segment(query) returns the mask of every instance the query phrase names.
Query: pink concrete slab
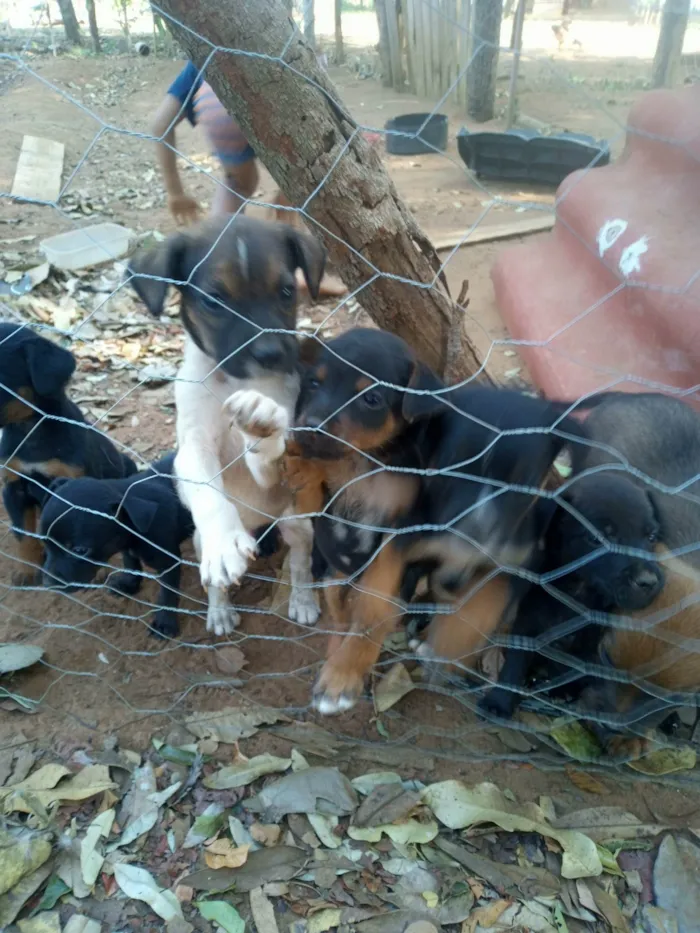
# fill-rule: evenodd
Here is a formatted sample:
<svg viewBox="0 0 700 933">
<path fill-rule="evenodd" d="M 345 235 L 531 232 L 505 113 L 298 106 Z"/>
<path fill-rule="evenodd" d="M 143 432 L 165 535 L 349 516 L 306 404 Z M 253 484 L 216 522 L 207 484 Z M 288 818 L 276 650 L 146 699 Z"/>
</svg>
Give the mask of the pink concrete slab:
<svg viewBox="0 0 700 933">
<path fill-rule="evenodd" d="M 549 396 L 574 398 L 609 385 L 627 389 L 670 386 L 685 390 L 700 384 L 700 86 L 694 86 L 678 90 L 647 93 L 630 112 L 624 154 L 610 166 L 572 173 L 557 191 L 556 222 L 551 235 L 502 251 L 492 271 L 497 302 L 511 337 L 526 344 L 520 350 L 537 385 Z"/>
</svg>

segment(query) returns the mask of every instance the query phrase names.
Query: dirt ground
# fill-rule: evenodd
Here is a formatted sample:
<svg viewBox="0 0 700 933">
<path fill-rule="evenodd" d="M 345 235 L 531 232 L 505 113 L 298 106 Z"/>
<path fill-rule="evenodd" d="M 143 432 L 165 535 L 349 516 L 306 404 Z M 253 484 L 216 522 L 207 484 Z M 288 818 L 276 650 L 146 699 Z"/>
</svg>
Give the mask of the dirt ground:
<svg viewBox="0 0 700 933">
<path fill-rule="evenodd" d="M 187 711 L 216 709 L 237 702 L 238 694 L 284 710 L 295 718 L 316 719 L 308 707 L 310 686 L 324 651 L 324 635 L 289 624 L 273 594 L 281 557 L 256 564 L 235 602 L 246 608 L 242 625 L 230 642 L 243 650 L 248 664 L 233 675 L 221 643 L 204 633 L 204 602 L 191 552 L 183 578 L 182 639 L 168 644 L 151 639 L 145 623 L 156 596 L 155 583 L 147 582 L 138 598 L 126 601 L 100 588 L 74 595 L 10 588 L 14 546 L 4 516 L 0 534 L 0 640 L 34 643 L 46 650 L 42 663 L 1 683 L 11 691 L 41 701 L 38 714 L 0 713 L 0 742 L 20 728 L 27 738 L 51 738 L 54 749 L 66 755 L 85 744 L 100 747 L 106 736 L 116 734 L 123 744 L 142 748 L 154 733 L 165 735 Z M 113 220 L 141 233 L 172 230 L 149 142 L 142 137 L 155 106 L 179 68 L 178 62 L 141 58 L 32 59 L 31 69 L 18 74 L 8 62 L 0 71 L 0 119 L 5 130 L 0 148 L 0 191 L 9 191 L 24 133 L 59 139 L 66 144 L 64 179 L 70 178 L 68 203 L 80 209 L 68 212 L 4 201 L 0 221 L 1 250 L 26 256 L 36 251 L 36 240 L 86 222 Z M 544 792 L 573 802 L 593 798 L 571 784 L 562 759 L 549 747 L 483 726 L 470 711 L 469 695 L 426 685 L 378 720 L 369 701 L 352 713 L 321 724 L 336 734 L 368 745 L 350 756 L 400 764 L 403 773 L 465 776 L 472 782 L 486 776 L 528 798 Z M 551 126 L 613 139 L 617 151 L 628 108 L 640 93 L 650 66 L 640 59 L 596 61 L 564 54 L 553 69 L 551 59 L 524 61 L 521 110 Z M 553 203 L 553 191 L 480 184 L 463 168 L 453 138 L 464 120 L 448 101 L 442 108 L 451 117 L 449 153 L 405 159 L 386 157 L 391 176 L 422 227 L 434 237 L 523 217 L 532 206 Z M 148 461 L 174 445 L 172 385 L 136 389 L 129 360 L 119 359 L 120 344 L 106 344 L 96 356 L 87 337 L 74 348 L 81 350 L 76 402 L 111 412 L 105 423 L 111 435 Z M 517 385 L 527 378 L 512 350 L 492 342 L 507 340 L 493 297 L 490 270 L 502 242 L 466 247 L 451 255 L 445 270 L 454 295 L 469 278 L 471 303 L 467 328 L 483 355 L 492 348 L 488 368 L 498 380 Z M 376 80 L 359 80 L 349 69 L 330 69 L 350 110 L 364 126 L 379 128 L 394 114 L 431 109 L 435 104 L 384 90 Z M 178 132 L 178 145 L 192 163 L 182 168 L 187 189 L 204 204 L 211 198 L 213 165 L 197 132 L 184 125 Z M 137 325 L 138 341 L 152 349 L 167 344 L 176 356 L 181 339 L 179 324 L 143 323 Z M 679 816 L 692 809 L 693 794 L 670 787 L 654 792 L 655 815 Z M 629 791 L 618 774 L 605 778 L 606 804 L 629 803 Z M 361 309 L 330 314 L 324 334 L 366 319 Z M 316 324 L 334 310 L 333 306 L 299 311 Z M 278 742 L 267 735 L 247 742 L 247 753 L 263 743 L 270 752 Z M 264 172 L 259 199 L 269 201 L 276 187 Z M 633 787 L 642 812 L 651 788 L 637 781 Z M 138 314 L 134 301 L 124 298 L 129 315 Z M 536 756 L 542 770 L 528 763 Z"/>
</svg>

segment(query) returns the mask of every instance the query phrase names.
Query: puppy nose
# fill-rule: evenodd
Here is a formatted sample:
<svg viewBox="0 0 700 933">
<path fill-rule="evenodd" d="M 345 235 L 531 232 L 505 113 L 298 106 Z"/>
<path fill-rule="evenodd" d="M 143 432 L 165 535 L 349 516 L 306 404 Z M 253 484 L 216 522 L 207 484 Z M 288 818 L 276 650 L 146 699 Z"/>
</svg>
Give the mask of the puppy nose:
<svg viewBox="0 0 700 933">
<path fill-rule="evenodd" d="M 649 592 L 659 587 L 661 581 L 657 573 L 651 569 L 643 569 L 636 572 L 632 578 L 632 584 L 643 592 Z"/>
<path fill-rule="evenodd" d="M 251 348 L 251 354 L 254 360 L 262 366 L 271 368 L 277 366 L 285 360 L 286 356 L 286 351 L 281 340 L 273 338 L 267 337 L 257 339 L 253 344 Z"/>
</svg>

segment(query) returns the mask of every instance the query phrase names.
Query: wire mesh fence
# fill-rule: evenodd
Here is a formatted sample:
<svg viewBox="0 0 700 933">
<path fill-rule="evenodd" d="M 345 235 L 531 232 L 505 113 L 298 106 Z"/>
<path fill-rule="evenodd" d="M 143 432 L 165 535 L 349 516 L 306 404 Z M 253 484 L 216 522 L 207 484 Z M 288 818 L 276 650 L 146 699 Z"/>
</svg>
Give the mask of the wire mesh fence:
<svg viewBox="0 0 700 933">
<path fill-rule="evenodd" d="M 56 197 L 36 197 L 4 187 L 1 375 L 3 408 L 2 642 L 42 649 L 39 662 L 15 672 L 11 654 L 3 670 L 3 706 L 29 713 L 21 728 L 58 737 L 149 734 L 189 716 L 247 703 L 318 725 L 311 741 L 337 743 L 376 761 L 409 762 L 418 746 L 427 758 L 474 763 L 526 762 L 558 770 L 584 760 L 588 769 L 620 769 L 651 747 L 692 750 L 695 723 L 697 442 L 693 338 L 678 340 L 696 304 L 690 182 L 698 144 L 679 103 L 677 122 L 627 122 L 631 103 L 642 107 L 658 24 L 581 17 L 565 27 L 549 8 L 526 19 L 518 88 L 521 124 L 541 130 L 485 139 L 463 114 L 465 90 L 486 41 L 442 6 L 426 4 L 469 52 L 440 98 L 425 103 L 380 85 L 372 11 L 361 12 L 370 40 L 345 36 L 348 64 L 335 65 L 332 44 L 318 34 L 315 48 L 355 129 L 331 152 L 303 201 L 287 204 L 237 135 L 210 116 L 209 66 L 252 53 L 215 42 L 184 93 L 170 89 L 171 114 L 154 134 L 152 116 L 180 66 L 163 58 L 43 59 L 30 30 L 21 49 L 3 53 L 4 107 L 25 135 L 52 136 L 51 113 L 78 120 Z M 390 177 L 437 249 L 439 266 L 416 282 L 368 260 L 361 284 L 344 288 L 344 254 L 362 263 L 363 253 L 315 218 L 315 200 L 353 152 L 356 135 L 377 149 L 421 151 L 383 157 Z M 372 288 L 389 278 L 426 299 L 426 335 L 435 293 L 456 309 L 450 325 L 478 349 L 480 367 L 466 374 L 445 351 L 455 377 L 422 368 L 425 346 L 381 342 Z M 121 221 L 130 228 L 131 260 L 87 227 L 80 249 L 93 246 L 106 264 L 51 269 L 25 261 L 39 237 L 77 230 L 93 219 Z M 169 189 L 171 211 L 220 213 L 206 225 L 175 234 L 153 155 L 157 141 L 165 173 L 176 155 L 186 180 Z M 302 86 L 310 80 L 287 56 L 303 29 L 304 9 L 288 19 L 289 39 L 274 57 L 258 53 L 272 74 L 286 68 Z M 554 193 L 532 167 L 567 175 L 566 153 L 581 143 L 566 132 L 588 132 L 581 171 Z M 667 167 L 676 173 L 663 222 L 638 209 Z M 512 55 L 505 20 L 494 96 L 499 134 Z M 597 393 L 631 386 L 672 398 L 631 404 Z M 543 230 L 552 220 L 554 237 L 510 250 L 500 240 Z M 624 35 L 639 59 L 618 64 L 608 57 Z M 449 140 L 422 140 L 442 112 L 448 116 Z M 332 267 L 324 274 L 315 239 L 332 246 Z M 679 323 L 648 323 L 672 305 Z M 611 194 L 629 185 L 626 215 Z M 408 130 L 399 119 L 413 109 L 421 116 Z M 519 304 L 517 275 L 532 296 Z M 687 763 L 673 780 L 694 781 Z M 696 27 L 692 21 L 685 41 L 694 50 Z"/>
</svg>

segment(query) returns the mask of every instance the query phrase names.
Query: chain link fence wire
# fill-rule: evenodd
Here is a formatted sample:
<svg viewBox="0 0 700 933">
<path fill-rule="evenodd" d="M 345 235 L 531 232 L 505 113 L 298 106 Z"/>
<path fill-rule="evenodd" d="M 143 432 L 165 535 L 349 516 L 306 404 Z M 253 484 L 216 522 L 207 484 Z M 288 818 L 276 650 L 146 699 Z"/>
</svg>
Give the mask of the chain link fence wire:
<svg viewBox="0 0 700 933">
<path fill-rule="evenodd" d="M 288 617 L 289 567 L 282 554 L 254 561 L 230 600 L 242 619 L 232 635 L 217 638 L 205 631 L 207 596 L 199 583 L 199 563 L 191 545 L 185 545 L 178 595 L 179 638 L 153 639 L 153 617 L 158 608 L 158 580 L 147 568 L 137 571 L 144 585 L 127 598 L 109 587 L 120 567 L 100 561 L 96 580 L 73 592 L 45 587 L 39 566 L 22 561 L 10 518 L 3 512 L 0 551 L 0 641 L 43 648 L 38 665 L 0 677 L 3 708 L 14 711 L 10 724 L 41 737 L 64 741 L 166 732 L 186 716 L 244 703 L 260 704 L 290 717 L 316 722 L 337 745 L 386 764 L 414 761 L 416 749 L 433 760 L 491 765 L 510 761 L 561 770 L 579 759 L 591 770 L 615 769 L 632 776 L 625 764 L 600 753 L 592 736 L 577 746 L 577 728 L 585 723 L 615 720 L 605 709 L 585 710 L 533 682 L 524 685 L 521 709 L 508 724 L 484 715 L 477 704 L 497 680 L 505 646 L 534 647 L 543 659 L 564 664 L 556 684 L 572 685 L 588 674 L 634 684 L 680 713 L 680 732 L 655 736 L 662 745 L 694 742 L 695 691 L 669 696 L 642 676 L 578 658 L 561 649 L 561 640 L 597 623 L 614 630 L 635 626 L 628 617 L 594 614 L 572 600 L 573 618 L 530 639 L 514 640 L 504 627 L 489 635 L 475 654 L 445 665 L 421 655 L 420 634 L 404 625 L 422 613 L 450 613 L 455 607 L 422 602 L 422 589 L 410 611 L 397 602 L 397 630 L 385 643 L 367 691 L 355 709 L 341 718 L 319 718 L 311 707 L 311 690 L 333 631 L 326 611 L 315 626 L 305 626 Z M 156 245 L 169 228 L 159 175 L 150 167 L 155 140 L 146 127 L 150 107 L 166 92 L 164 60 L 41 54 L 42 21 L 14 35 L 12 49 L 1 53 L 3 108 L 27 132 L 52 137 L 50 115 L 32 119 L 32 97 L 41 95 L 93 122 L 93 134 L 76 159 L 72 139 L 58 198 L 14 198 L 9 186 L 0 192 L 4 206 L 2 319 L 46 336 L 75 354 L 78 370 L 68 392 L 87 417 L 86 431 L 104 432 L 141 470 L 176 446 L 173 392 L 184 340 L 173 290 L 160 321 L 152 321 L 131 290 L 122 256 L 97 269 L 54 273 L 29 289 L 21 266 L 25 218 L 32 217 L 30 240 L 119 214 L 126 202 L 141 245 Z M 549 190 L 487 182 L 466 169 L 453 144 L 454 128 L 466 121 L 454 103 L 484 41 L 466 30 L 473 52 L 423 120 L 445 111 L 450 114 L 450 146 L 425 157 L 387 159 L 392 176 L 431 230 L 442 212 L 464 231 L 441 251 L 441 268 L 454 282 L 482 279 L 480 297 L 498 246 L 472 247 L 469 242 L 498 217 L 553 215 L 572 189 L 555 199 Z M 559 99 L 574 94 L 581 125 L 602 126 L 614 160 L 624 144 L 628 107 L 645 89 L 649 62 L 596 69 L 585 48 L 607 25 L 581 20 L 585 40 L 575 40 L 576 25 L 568 27 L 564 58 L 557 34 L 547 48 L 529 47 L 527 24 L 521 59 L 521 104 L 553 109 L 549 129 L 569 124 Z M 317 34 L 317 49 L 343 93 L 348 87 L 359 131 L 381 146 L 387 131 L 362 119 L 364 87 L 388 114 L 412 110 L 416 99 L 388 88 L 379 95 L 380 63 L 372 42 L 358 49 L 356 36 L 345 36 L 346 65 L 334 65 L 332 44 Z M 462 319 L 482 352 L 484 368 L 500 383 L 533 393 L 518 357 L 519 347 L 497 320 L 485 320 L 473 295 Z M 356 324 L 372 325 L 362 306 L 362 287 L 346 296 L 299 309 L 297 334 L 324 342 Z M 175 149 L 189 184 L 211 199 L 216 186 L 225 185 L 215 162 L 199 144 Z M 582 321 L 623 288 L 669 288 L 639 278 L 621 283 L 594 307 L 577 308 L 568 327 Z M 252 215 L 268 216 L 275 207 L 274 188 L 267 180 L 245 206 Z M 698 504 L 692 485 L 698 475 L 674 488 L 648 480 L 659 491 Z M 405 667 L 398 691 L 404 698 L 387 706 L 386 677 L 400 663 Z M 530 22 L 530 38 L 545 35 L 557 22 L 554 7 Z M 697 593 L 651 617 L 651 626 L 697 605 Z M 17 448 L 2 463 L 9 485 L 22 473 L 23 451 Z M 497 85 L 497 110 L 505 105 L 503 81 L 513 54 L 502 46 Z M 419 0 L 448 30 L 465 28 L 448 16 L 445 5 Z M 470 599 L 504 568 L 497 567 L 483 580 L 462 592 L 459 603 L 468 619 Z M 697 640 L 667 633 L 659 635 L 688 656 L 700 650 Z M 604 551 L 631 553 L 582 520 Z M 572 565 L 533 580 L 560 598 L 553 585 Z M 694 401 L 696 393 L 645 381 L 648 390 L 664 390 Z M 627 372 L 606 372 L 611 389 L 635 379 Z M 290 41 L 303 27 L 305 12 L 301 7 L 290 21 Z M 643 738 L 646 726 L 632 717 L 622 731 Z M 126 106 L 128 95 L 148 86 L 137 112 Z M 684 56 L 682 80 L 694 81 L 694 56 Z M 308 219 L 313 212 L 313 193 L 300 208 L 286 208 Z M 418 190 L 422 173 L 431 197 L 414 196 L 407 172 Z M 373 13 L 352 8 L 346 17 L 374 22 Z M 564 490 L 571 482 L 565 462 L 557 479 Z M 397 533 L 380 525 L 361 525 L 364 532 Z M 347 581 L 361 592 L 362 568 Z M 211 55 L 236 54 L 241 50 L 212 47 Z M 496 485 L 484 494 L 497 500 L 505 489 Z M 15 386 L 2 386 L 14 400 L 23 401 Z M 599 161 L 595 157 L 576 182 L 580 184 Z M 669 779 L 692 784 L 693 771 Z M 597 247 L 569 228 L 593 255 Z M 469 477 L 469 463 L 450 466 Z M 312 583 L 320 594 L 335 582 Z M 642 472 L 623 465 L 622 472 L 642 478 Z M 528 578 L 522 567 L 507 567 L 508 572 Z M 392 270 L 370 269 L 369 276 L 390 275 Z M 540 344 L 547 347 L 562 331 L 556 331 Z M 688 44 L 695 43 L 695 24 L 691 21 Z M 288 68 L 283 48 L 276 64 Z M 441 288 L 437 272 L 430 288 Z M 675 290 L 683 296 L 692 282 Z M 38 528 L 28 537 L 42 540 Z M 27 582 L 27 569 L 39 574 Z"/>
</svg>

